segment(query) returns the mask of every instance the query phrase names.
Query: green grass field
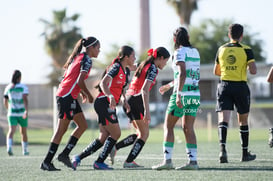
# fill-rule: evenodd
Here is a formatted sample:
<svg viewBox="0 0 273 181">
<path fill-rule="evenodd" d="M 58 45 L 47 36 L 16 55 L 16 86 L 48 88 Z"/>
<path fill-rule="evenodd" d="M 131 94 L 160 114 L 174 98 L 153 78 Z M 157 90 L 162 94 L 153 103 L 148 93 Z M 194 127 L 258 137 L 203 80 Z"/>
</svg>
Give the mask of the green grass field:
<svg viewBox="0 0 273 181">
<path fill-rule="evenodd" d="M 6 146 L 0 146 L 0 180 L 40 180 L 127 180 L 155 180 L 203 180 L 207 181 L 214 180 L 220 181 L 229 180 L 272 180 L 273 176 L 273 148 L 269 148 L 267 144 L 268 140 L 268 129 L 260 129 L 250 130 L 250 142 L 249 149 L 257 155 L 257 160 L 250 162 L 240 163 L 241 149 L 238 129 L 228 129 L 228 141 L 227 145 L 229 161 L 229 164 L 219 164 L 218 160 L 219 148 L 217 138 L 217 130 L 213 129 L 211 133 L 211 141 L 208 140 L 209 136 L 206 129 L 197 129 L 196 131 L 198 142 L 198 160 L 200 169 L 197 171 L 178 171 L 174 170 L 168 171 L 157 171 L 151 170 L 152 166 L 161 162 L 163 157 L 162 150 L 163 129 L 153 129 L 151 130 L 149 139 L 136 161 L 138 163 L 146 167 L 141 170 L 127 170 L 121 167 L 131 148 L 130 147 L 118 150 L 113 171 L 102 171 L 94 170 L 92 166 L 100 151 L 83 160 L 80 167 L 78 167 L 77 171 L 73 171 L 55 160 L 54 161 L 55 167 L 63 169 L 59 172 L 49 172 L 40 170 L 40 164 L 44 157 L 48 149 L 48 144 L 52 134 L 52 130 L 29 130 L 30 149 L 30 156 L 21 156 L 20 137 L 18 131 L 15 136 L 14 156 L 9 157 L 6 152 Z M 181 129 L 176 128 L 176 141 L 174 149 L 173 158 L 174 166 L 179 166 L 187 161 L 185 150 L 185 142 Z M 71 155 L 77 154 L 92 140 L 98 135 L 98 130 L 87 130 L 79 141 Z M 57 155 L 63 148 L 71 131 L 69 130 L 63 139 L 63 143 L 59 148 Z M 130 130 L 123 130 L 121 138 L 130 133 Z"/>
</svg>

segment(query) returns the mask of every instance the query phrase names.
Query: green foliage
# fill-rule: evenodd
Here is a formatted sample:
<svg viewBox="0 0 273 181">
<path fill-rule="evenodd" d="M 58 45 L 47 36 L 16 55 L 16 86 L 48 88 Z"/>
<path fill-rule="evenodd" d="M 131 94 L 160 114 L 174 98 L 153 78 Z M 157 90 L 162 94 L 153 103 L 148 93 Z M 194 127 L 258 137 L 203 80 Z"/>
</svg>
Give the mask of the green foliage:
<svg viewBox="0 0 273 181">
<path fill-rule="evenodd" d="M 198 9 L 198 5 L 197 1 L 199 0 L 167 0 L 167 3 L 171 5 L 175 10 L 175 11 L 179 17 L 180 18 L 180 22 L 181 24 L 185 24 L 186 26 L 190 25 L 191 16 L 194 11 Z"/>
<path fill-rule="evenodd" d="M 66 14 L 66 9 L 58 11 L 53 11 L 53 17 L 52 22 L 44 19 L 39 19 L 44 25 L 44 31 L 42 35 L 45 39 L 45 48 L 48 54 L 52 57 L 53 63 L 53 70 L 48 77 L 50 78 L 50 85 L 58 85 L 59 79 L 62 75 L 62 70 L 59 70 L 65 63 L 68 57 L 72 51 L 76 43 L 82 36 L 80 32 L 80 28 L 76 27 L 76 22 L 80 16 L 79 14 L 75 14 L 68 18 Z"/>
<path fill-rule="evenodd" d="M 234 21 L 230 20 L 221 20 L 223 21 L 218 20 L 206 19 L 202 21 L 202 23 L 198 26 L 194 26 L 190 27 L 190 40 L 194 47 L 198 48 L 201 58 L 201 63 L 205 64 L 210 63 L 214 63 L 215 56 L 219 47 L 224 44 L 224 43 L 229 42 L 228 33 L 228 26 Z M 257 39 L 256 36 L 258 35 L 257 33 L 251 34 L 249 32 L 249 28 L 248 26 L 244 26 L 244 36 L 242 42 L 242 43 L 247 45 L 251 47 L 254 53 L 255 59 L 257 61 L 261 61 L 259 62 L 265 61 L 265 57 L 263 56 L 262 47 L 262 40 Z"/>
</svg>

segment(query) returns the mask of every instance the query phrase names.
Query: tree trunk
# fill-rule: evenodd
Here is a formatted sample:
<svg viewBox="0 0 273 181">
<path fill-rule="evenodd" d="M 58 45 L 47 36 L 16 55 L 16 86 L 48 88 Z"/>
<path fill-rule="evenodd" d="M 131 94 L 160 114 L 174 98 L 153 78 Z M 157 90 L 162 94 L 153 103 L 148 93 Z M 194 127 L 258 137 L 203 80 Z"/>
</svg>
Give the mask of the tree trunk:
<svg viewBox="0 0 273 181">
<path fill-rule="evenodd" d="M 150 48 L 150 21 L 149 4 L 149 0 L 140 0 L 140 54 L 141 54 L 149 48 Z"/>
</svg>

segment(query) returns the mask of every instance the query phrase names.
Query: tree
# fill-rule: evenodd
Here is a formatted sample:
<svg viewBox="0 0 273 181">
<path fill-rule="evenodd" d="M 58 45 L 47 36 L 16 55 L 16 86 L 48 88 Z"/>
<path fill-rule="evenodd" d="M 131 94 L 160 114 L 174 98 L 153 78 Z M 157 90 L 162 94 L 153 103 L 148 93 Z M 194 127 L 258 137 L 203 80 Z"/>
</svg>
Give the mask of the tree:
<svg viewBox="0 0 273 181">
<path fill-rule="evenodd" d="M 197 1 L 199 0 L 167 0 L 167 1 L 175 10 L 180 19 L 181 26 L 182 25 L 186 25 L 188 27 L 190 24 L 191 16 L 194 10 L 197 10 L 198 6 L 197 5 Z"/>
<path fill-rule="evenodd" d="M 75 14 L 70 17 L 66 17 L 66 9 L 58 11 L 53 11 L 53 21 L 51 22 L 41 18 L 40 20 L 45 26 L 44 31 L 41 35 L 45 37 L 45 47 L 48 54 L 52 57 L 53 63 L 53 72 L 49 76 L 51 85 L 55 85 L 59 83 L 59 78 L 62 74 L 62 68 L 66 61 L 69 55 L 72 51 L 76 42 L 82 37 L 80 30 L 75 24 L 80 15 L 79 14 Z"/>
<path fill-rule="evenodd" d="M 201 58 L 201 63 L 205 64 L 208 63 L 214 63 L 215 56 L 219 47 L 220 46 L 229 41 L 228 33 L 228 29 L 229 25 L 234 21 L 230 20 L 223 20 L 221 21 L 217 20 L 207 19 L 202 21 L 200 25 L 195 27 L 191 25 L 190 32 L 190 40 L 194 47 L 198 48 Z M 244 26 L 244 33 L 242 43 L 247 45 L 251 47 L 253 51 L 255 58 L 256 61 L 260 62 L 265 61 L 265 57 L 263 56 L 262 47 L 262 40 L 257 39 L 256 37 L 257 33 L 251 34 L 248 32 L 249 28 L 248 26 Z"/>
</svg>

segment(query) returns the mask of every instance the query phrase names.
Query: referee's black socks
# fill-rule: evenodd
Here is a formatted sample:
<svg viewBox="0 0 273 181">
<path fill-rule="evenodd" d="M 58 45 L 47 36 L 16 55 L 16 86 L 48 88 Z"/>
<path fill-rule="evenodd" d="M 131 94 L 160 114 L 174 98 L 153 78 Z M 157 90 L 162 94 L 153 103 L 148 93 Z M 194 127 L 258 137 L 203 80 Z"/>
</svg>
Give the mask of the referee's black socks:
<svg viewBox="0 0 273 181">
<path fill-rule="evenodd" d="M 246 126 L 240 126 L 241 143 L 243 154 L 243 155 L 247 155 L 248 153 L 247 154 L 248 150 L 249 134 L 249 129 L 248 125 L 244 125 Z"/>
<path fill-rule="evenodd" d="M 219 123 L 218 124 L 218 130 L 219 142 L 221 151 L 226 151 L 226 147 L 225 149 L 226 144 L 227 132 L 228 127 L 228 123 L 226 122 L 221 122 Z"/>
</svg>

